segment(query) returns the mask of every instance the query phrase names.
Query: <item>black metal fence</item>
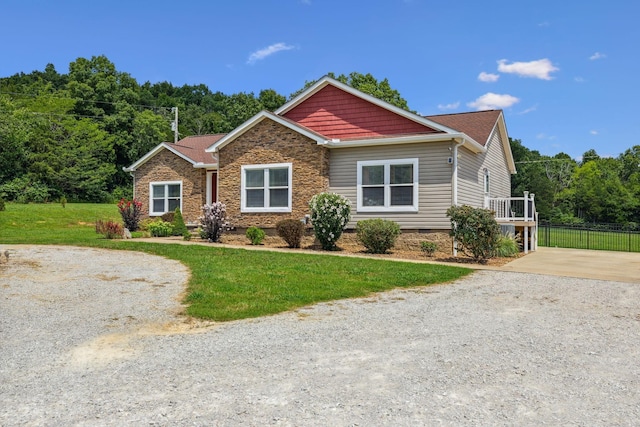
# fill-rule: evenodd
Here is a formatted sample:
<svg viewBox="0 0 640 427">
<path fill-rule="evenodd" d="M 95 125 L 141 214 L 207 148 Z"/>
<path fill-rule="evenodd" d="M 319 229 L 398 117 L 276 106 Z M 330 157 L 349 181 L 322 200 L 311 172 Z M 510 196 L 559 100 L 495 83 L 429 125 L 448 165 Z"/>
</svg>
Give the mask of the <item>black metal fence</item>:
<svg viewBox="0 0 640 427">
<path fill-rule="evenodd" d="M 619 224 L 589 224 L 563 225 L 540 221 L 538 232 L 538 246 L 585 249 L 637 252 L 640 252 L 640 225 L 636 224 L 623 225 Z"/>
</svg>

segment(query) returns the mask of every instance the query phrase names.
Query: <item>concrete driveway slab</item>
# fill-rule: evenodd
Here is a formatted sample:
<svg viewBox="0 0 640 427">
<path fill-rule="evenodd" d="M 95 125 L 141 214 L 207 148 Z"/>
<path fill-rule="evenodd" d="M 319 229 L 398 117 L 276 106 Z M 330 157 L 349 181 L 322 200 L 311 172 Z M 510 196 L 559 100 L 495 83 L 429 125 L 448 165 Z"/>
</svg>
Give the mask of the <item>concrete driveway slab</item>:
<svg viewBox="0 0 640 427">
<path fill-rule="evenodd" d="M 604 280 L 634 283 L 640 283 L 640 253 L 570 249 L 560 248 L 539 247 L 537 251 L 530 253 L 499 268 L 499 270 L 506 271 L 543 274 L 550 275 Z"/>
</svg>

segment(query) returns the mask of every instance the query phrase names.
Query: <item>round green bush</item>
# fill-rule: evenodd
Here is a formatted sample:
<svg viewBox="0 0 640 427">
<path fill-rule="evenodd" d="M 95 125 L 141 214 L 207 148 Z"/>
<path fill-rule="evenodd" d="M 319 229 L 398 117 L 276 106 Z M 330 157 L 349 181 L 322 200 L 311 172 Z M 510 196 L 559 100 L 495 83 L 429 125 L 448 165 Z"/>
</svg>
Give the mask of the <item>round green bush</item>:
<svg viewBox="0 0 640 427">
<path fill-rule="evenodd" d="M 158 220 L 151 222 L 147 225 L 147 228 L 150 233 L 152 237 L 166 237 L 172 235 L 173 228 L 171 223 L 163 221 L 159 218 Z"/>
<path fill-rule="evenodd" d="M 245 235 L 250 241 L 252 245 L 260 245 L 264 239 L 265 237 L 265 232 L 261 228 L 254 226 L 250 226 L 246 231 Z"/>
<path fill-rule="evenodd" d="M 393 247 L 397 238 L 401 233 L 399 225 L 396 222 L 377 218 L 359 221 L 357 222 L 356 229 L 357 238 L 365 247 L 369 253 L 379 254 L 383 254 Z"/>
</svg>

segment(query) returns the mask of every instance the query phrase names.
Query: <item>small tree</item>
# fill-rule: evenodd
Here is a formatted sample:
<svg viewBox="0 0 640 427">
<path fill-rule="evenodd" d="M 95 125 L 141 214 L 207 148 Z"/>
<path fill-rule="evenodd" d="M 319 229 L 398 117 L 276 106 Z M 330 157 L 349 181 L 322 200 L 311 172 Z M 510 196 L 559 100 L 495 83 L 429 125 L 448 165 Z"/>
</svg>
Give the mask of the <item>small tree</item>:
<svg viewBox="0 0 640 427">
<path fill-rule="evenodd" d="M 201 237 L 211 242 L 219 242 L 222 234 L 224 230 L 226 213 L 226 208 L 225 204 L 218 202 L 207 205 L 203 205 L 203 215 L 200 219 L 202 228 L 201 231 Z"/>
<path fill-rule="evenodd" d="M 336 243 L 350 219 L 350 201 L 343 196 L 333 193 L 320 193 L 313 196 L 309 203 L 311 211 L 311 219 L 315 235 L 324 250 L 336 250 Z"/>
<path fill-rule="evenodd" d="M 447 215 L 450 219 L 452 228 L 450 234 L 458 243 L 462 252 L 470 256 L 476 261 L 481 262 L 485 262 L 494 255 L 501 235 L 499 226 L 495 220 L 493 212 L 487 209 L 475 208 L 466 206 L 451 206 L 447 211 Z"/>
<path fill-rule="evenodd" d="M 139 228 L 140 219 L 142 214 L 142 203 L 135 199 L 131 200 L 127 200 L 123 198 L 120 201 L 117 206 L 122 218 L 124 225 L 130 232 L 137 231 Z"/>
<path fill-rule="evenodd" d="M 175 236 L 184 236 L 190 233 L 189 232 L 185 224 L 179 207 L 174 210 L 174 217 L 172 222 L 173 230 L 172 234 Z"/>
</svg>

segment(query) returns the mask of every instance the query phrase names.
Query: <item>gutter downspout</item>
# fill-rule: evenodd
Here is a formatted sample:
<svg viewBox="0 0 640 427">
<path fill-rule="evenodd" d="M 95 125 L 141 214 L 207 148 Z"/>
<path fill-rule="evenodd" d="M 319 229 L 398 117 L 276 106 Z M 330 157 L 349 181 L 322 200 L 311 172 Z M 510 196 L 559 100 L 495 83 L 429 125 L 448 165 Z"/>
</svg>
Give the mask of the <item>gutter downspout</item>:
<svg viewBox="0 0 640 427">
<path fill-rule="evenodd" d="M 132 191 L 133 199 L 137 198 L 136 197 L 135 190 L 136 189 L 135 180 L 136 182 L 134 171 L 130 170 L 126 167 L 122 167 L 122 170 L 129 173 L 133 180 L 133 193 Z"/>
<path fill-rule="evenodd" d="M 458 206 L 458 147 L 464 145 L 465 141 L 463 138 L 461 141 L 455 141 L 452 150 L 452 176 L 451 180 L 452 196 L 452 206 Z M 457 242 L 454 238 L 453 245 L 453 256 L 457 258 Z"/>
</svg>

